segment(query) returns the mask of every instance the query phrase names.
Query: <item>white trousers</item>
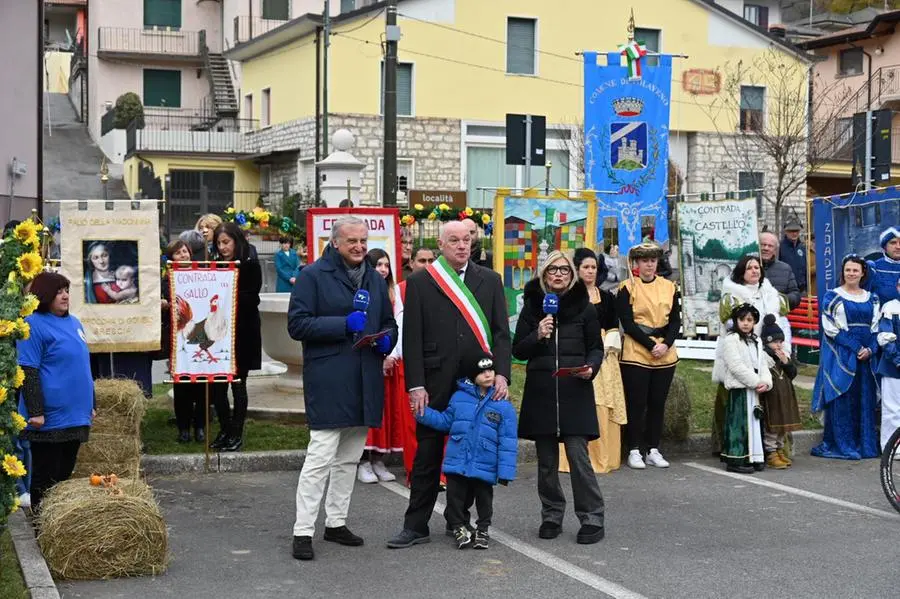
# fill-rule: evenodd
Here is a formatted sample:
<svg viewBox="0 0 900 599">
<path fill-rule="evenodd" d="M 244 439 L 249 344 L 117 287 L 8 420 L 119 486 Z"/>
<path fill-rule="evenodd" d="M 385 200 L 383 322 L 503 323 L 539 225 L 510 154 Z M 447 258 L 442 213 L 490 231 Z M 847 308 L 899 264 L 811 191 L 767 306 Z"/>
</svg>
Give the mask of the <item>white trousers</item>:
<svg viewBox="0 0 900 599">
<path fill-rule="evenodd" d="M 298 481 L 296 496 L 296 518 L 293 530 L 293 536 L 313 536 L 323 494 L 325 498 L 326 527 L 333 528 L 345 525 L 359 461 L 365 445 L 368 427 L 351 427 L 331 430 L 311 430 L 307 454 Z M 325 494 L 326 482 L 329 488 Z"/>
<path fill-rule="evenodd" d="M 881 384 L 881 417 L 880 440 L 883 451 L 895 429 L 900 428 L 900 379 L 895 378 L 883 377 Z"/>
</svg>

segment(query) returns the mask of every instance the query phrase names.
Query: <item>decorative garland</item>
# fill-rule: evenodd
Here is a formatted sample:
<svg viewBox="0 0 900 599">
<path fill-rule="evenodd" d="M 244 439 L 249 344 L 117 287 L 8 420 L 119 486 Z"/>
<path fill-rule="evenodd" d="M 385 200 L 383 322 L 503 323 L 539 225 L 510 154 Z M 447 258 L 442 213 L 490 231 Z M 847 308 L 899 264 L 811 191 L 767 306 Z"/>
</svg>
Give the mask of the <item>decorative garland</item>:
<svg viewBox="0 0 900 599">
<path fill-rule="evenodd" d="M 235 222 L 244 230 L 255 230 L 262 234 L 274 235 L 291 237 L 295 239 L 305 239 L 305 231 L 291 218 L 287 216 L 277 216 L 260 207 L 256 207 L 250 211 L 236 211 L 234 207 L 228 207 L 222 217 L 224 222 Z"/>
<path fill-rule="evenodd" d="M 492 217 L 488 212 L 467 207 L 461 210 L 456 210 L 445 204 L 440 204 L 432 208 L 427 209 L 421 204 L 416 204 L 400 216 L 400 224 L 407 228 L 419 220 L 446 222 L 457 220 L 463 220 L 469 218 L 485 230 L 485 234 L 490 235 L 493 228 Z"/>
<path fill-rule="evenodd" d="M 0 459 L 0 526 L 5 524 L 9 515 L 18 509 L 19 503 L 15 481 L 26 474 L 25 467 L 15 454 L 16 438 L 26 425 L 26 420 L 17 412 L 16 390 L 24 383 L 24 374 L 17 361 L 16 341 L 29 339 L 31 329 L 25 319 L 38 307 L 38 299 L 32 295 L 24 293 L 24 286 L 43 270 L 43 261 L 41 256 L 42 236 L 49 237 L 50 231 L 32 219 L 21 222 L 6 239 L 0 241 L 0 281 L 4 281 L 0 289 Z"/>
</svg>

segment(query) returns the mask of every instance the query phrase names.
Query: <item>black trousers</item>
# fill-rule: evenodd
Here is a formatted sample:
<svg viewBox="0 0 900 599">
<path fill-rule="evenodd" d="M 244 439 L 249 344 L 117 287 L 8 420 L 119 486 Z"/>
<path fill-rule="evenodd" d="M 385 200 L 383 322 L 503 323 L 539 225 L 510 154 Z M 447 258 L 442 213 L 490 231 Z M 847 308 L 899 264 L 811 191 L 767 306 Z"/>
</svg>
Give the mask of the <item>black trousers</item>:
<svg viewBox="0 0 900 599">
<path fill-rule="evenodd" d="M 404 528 L 423 534 L 429 534 L 429 528 L 428 524 L 436 502 L 439 492 L 441 469 L 446 434 L 417 423 L 416 434 L 418 445 L 410 477 L 410 494 L 408 508 L 405 514 L 404 523 Z M 470 518 L 468 507 L 463 510 L 463 522 L 468 523 Z M 449 517 L 445 510 L 445 518 Z"/>
<path fill-rule="evenodd" d="M 189 430 L 192 424 L 195 429 L 205 429 L 205 423 L 206 383 L 180 383 L 174 385 L 174 409 L 177 427 L 181 431 Z"/>
<path fill-rule="evenodd" d="M 481 480 L 453 474 L 446 474 L 447 483 L 445 516 L 449 527 L 454 529 L 460 526 L 468 525 L 470 521 L 469 509 L 474 503 L 477 509 L 477 516 L 476 525 L 478 529 L 486 531 L 490 525 L 493 511 L 492 503 L 493 497 L 493 485 Z"/>
<path fill-rule="evenodd" d="M 623 364 L 621 368 L 622 379 L 625 395 L 628 422 L 626 426 L 628 448 L 646 450 L 659 447 L 663 428 L 665 404 L 675 371 L 675 365 L 665 368 L 655 369 Z"/>
<path fill-rule="evenodd" d="M 30 492 L 32 509 L 37 512 L 44 495 L 56 483 L 68 480 L 73 472 L 81 442 L 75 440 L 62 442 L 51 442 L 31 441 L 31 461 L 32 467 Z"/>
<path fill-rule="evenodd" d="M 236 379 L 230 383 L 232 392 L 233 410 L 229 406 L 227 391 L 229 383 L 211 383 L 211 393 L 216 412 L 218 416 L 221 430 L 226 431 L 233 436 L 242 437 L 243 428 L 247 413 L 248 405 L 247 380 L 248 372 L 239 372 Z"/>
</svg>

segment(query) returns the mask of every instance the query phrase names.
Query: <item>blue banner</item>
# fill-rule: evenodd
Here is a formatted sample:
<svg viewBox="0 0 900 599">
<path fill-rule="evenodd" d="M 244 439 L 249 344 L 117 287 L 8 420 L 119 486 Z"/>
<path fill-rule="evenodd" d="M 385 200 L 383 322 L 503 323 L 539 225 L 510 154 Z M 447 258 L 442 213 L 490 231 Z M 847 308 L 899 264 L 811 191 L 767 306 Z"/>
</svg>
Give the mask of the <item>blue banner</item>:
<svg viewBox="0 0 900 599">
<path fill-rule="evenodd" d="M 619 250 L 624 253 L 642 241 L 642 219 L 649 216 L 654 239 L 660 243 L 668 241 L 667 204 L 667 171 L 672 68 L 672 57 L 667 55 L 655 57 L 660 66 L 647 66 L 652 57 L 642 57 L 641 78 L 629 78 L 627 66 L 620 66 L 621 56 L 618 52 L 606 54 L 607 66 L 598 66 L 596 52 L 584 52 L 585 126 L 585 163 L 586 189 L 615 192 L 615 195 L 598 193 L 598 243 L 604 238 L 604 221 L 611 217 L 617 220 Z"/>
</svg>

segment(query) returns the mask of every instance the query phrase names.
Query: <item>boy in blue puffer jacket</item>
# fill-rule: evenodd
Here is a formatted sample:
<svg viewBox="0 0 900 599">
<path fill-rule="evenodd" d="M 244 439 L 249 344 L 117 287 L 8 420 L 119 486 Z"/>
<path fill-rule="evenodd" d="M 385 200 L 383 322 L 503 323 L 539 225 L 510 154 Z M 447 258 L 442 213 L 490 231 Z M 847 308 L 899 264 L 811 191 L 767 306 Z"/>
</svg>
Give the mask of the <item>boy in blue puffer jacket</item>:
<svg viewBox="0 0 900 599">
<path fill-rule="evenodd" d="M 458 381 L 459 390 L 454 393 L 446 410 L 442 412 L 426 407 L 424 415 L 416 415 L 421 424 L 440 431 L 450 432 L 442 469 L 447 478 L 446 497 L 447 506 L 445 514 L 460 550 L 470 546 L 476 549 L 487 549 L 489 540 L 488 530 L 492 515 L 493 486 L 498 482 L 504 486 L 515 478 L 517 455 L 517 416 L 513 405 L 507 401 L 493 400 L 495 375 L 491 354 L 479 352 L 462 362 L 463 372 L 467 377 Z M 478 516 L 474 535 L 470 530 L 466 515 L 474 501 Z"/>
</svg>

